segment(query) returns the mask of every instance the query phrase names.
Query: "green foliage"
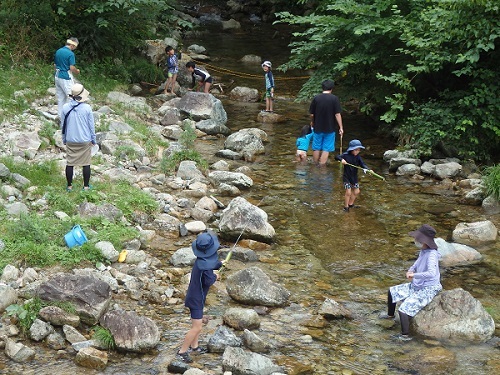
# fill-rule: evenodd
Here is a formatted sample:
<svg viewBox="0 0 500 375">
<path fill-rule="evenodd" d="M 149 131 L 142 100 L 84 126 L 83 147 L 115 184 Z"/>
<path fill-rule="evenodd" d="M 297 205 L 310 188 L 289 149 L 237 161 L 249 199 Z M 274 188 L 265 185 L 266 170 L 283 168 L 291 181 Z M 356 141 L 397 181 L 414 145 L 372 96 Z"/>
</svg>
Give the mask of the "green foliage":
<svg viewBox="0 0 500 375">
<path fill-rule="evenodd" d="M 97 326 L 93 327 L 94 332 L 92 336 L 92 338 L 102 344 L 104 348 L 108 349 L 108 350 L 117 348 L 116 347 L 116 346 L 114 338 L 110 331 L 101 326 Z"/>
<path fill-rule="evenodd" d="M 182 124 L 183 132 L 179 139 L 179 144 L 180 142 L 181 146 L 187 149 L 193 149 L 196 138 L 197 138 L 194 127 L 193 126 L 192 127 L 190 122 L 185 122 Z"/>
<path fill-rule="evenodd" d="M 486 190 L 486 194 L 489 196 L 491 195 L 495 198 L 500 201 L 500 164 L 496 164 L 496 165 L 488 167 L 484 170 L 482 179 Z"/>
<path fill-rule="evenodd" d="M 8 316 L 12 316 L 17 318 L 19 326 L 24 335 L 26 334 L 37 317 L 39 312 L 43 306 L 42 301 L 37 297 L 36 297 L 26 302 L 24 305 L 13 304 L 7 307 L 6 312 Z"/>
<path fill-rule="evenodd" d="M 194 161 L 203 169 L 207 169 L 208 165 L 207 161 L 195 150 L 182 150 L 175 152 L 169 156 L 164 155 L 160 162 L 160 170 L 164 173 L 170 173 L 176 170 L 181 162 L 185 160 L 189 160 Z"/>
<path fill-rule="evenodd" d="M 318 92 L 322 80 L 332 78 L 351 88 L 350 96 L 358 98 L 367 112 L 380 116 L 381 120 L 398 127 L 398 132 L 409 147 L 418 147 L 421 152 L 428 154 L 437 148 L 454 149 L 459 156 L 485 160 L 497 157 L 500 144 L 500 103 L 498 99 L 499 86 L 497 76 L 499 56 L 498 42 L 500 34 L 499 4 L 492 0 L 469 1 L 409 0 L 396 2 L 383 0 L 322 0 L 313 14 L 298 17 L 286 11 L 278 14 L 280 21 L 301 28 L 294 35 L 291 60 L 280 69 L 314 69 L 314 74 L 301 90 L 299 97 L 305 99 Z"/>
</svg>

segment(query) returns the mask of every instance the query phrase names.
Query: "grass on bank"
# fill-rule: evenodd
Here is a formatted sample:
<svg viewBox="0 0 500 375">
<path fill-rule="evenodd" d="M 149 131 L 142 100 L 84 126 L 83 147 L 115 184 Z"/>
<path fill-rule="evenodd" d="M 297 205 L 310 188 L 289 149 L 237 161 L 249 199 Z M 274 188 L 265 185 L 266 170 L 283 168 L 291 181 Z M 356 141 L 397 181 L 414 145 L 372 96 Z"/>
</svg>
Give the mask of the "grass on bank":
<svg viewBox="0 0 500 375">
<path fill-rule="evenodd" d="M 131 220 L 135 215 L 144 214 L 150 215 L 158 211 L 158 205 L 152 196 L 126 182 L 96 182 L 94 190 L 86 192 L 77 189 L 69 194 L 65 189 L 65 179 L 55 160 L 37 164 L 16 163 L 10 158 L 0 158 L 0 162 L 6 165 L 12 173 L 18 173 L 29 179 L 35 188 L 30 193 L 30 199 L 36 200 L 45 198 L 48 208 L 13 218 L 8 216 L 4 207 L 0 212 L 0 237 L 5 245 L 0 258 L 0 271 L 8 264 L 19 266 L 35 266 L 42 267 L 56 264 L 71 267 L 85 261 L 91 263 L 105 261 L 99 251 L 95 249 L 94 244 L 99 241 L 110 241 L 117 249 L 121 249 L 123 242 L 137 237 L 137 232 L 132 226 L 120 221 L 115 222 L 102 217 L 82 218 L 77 215 L 77 209 L 80 204 L 87 202 L 98 204 L 111 203 L 122 211 L 126 220 Z M 79 224 L 90 240 L 82 246 L 69 249 L 65 245 L 64 236 L 75 224 Z M 62 221 L 55 216 L 56 211 L 61 211 L 69 215 L 70 220 Z M 78 182 L 79 177 L 75 177 L 75 188 Z"/>
<path fill-rule="evenodd" d="M 485 168 L 482 179 L 486 190 L 486 195 L 488 196 L 492 195 L 496 200 L 500 201 L 500 164 L 496 164 L 496 165 Z"/>
</svg>

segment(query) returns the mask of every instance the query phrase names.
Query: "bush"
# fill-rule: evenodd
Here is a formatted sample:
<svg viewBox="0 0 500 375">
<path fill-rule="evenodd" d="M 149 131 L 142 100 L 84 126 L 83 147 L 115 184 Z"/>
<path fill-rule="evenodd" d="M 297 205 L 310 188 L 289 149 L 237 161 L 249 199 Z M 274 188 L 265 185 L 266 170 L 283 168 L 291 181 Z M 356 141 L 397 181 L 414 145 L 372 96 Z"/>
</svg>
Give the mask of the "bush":
<svg viewBox="0 0 500 375">
<path fill-rule="evenodd" d="M 492 166 L 485 169 L 483 175 L 483 179 L 484 185 L 486 189 L 486 193 L 488 196 L 491 195 L 495 198 L 500 201 L 500 164 Z"/>
</svg>

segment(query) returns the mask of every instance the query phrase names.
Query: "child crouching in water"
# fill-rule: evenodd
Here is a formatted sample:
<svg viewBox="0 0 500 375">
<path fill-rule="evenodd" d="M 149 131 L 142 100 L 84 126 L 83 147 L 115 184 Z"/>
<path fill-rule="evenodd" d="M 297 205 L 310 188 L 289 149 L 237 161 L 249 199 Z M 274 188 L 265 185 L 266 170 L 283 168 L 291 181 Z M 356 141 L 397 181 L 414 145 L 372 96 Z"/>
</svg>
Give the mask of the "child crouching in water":
<svg viewBox="0 0 500 375">
<path fill-rule="evenodd" d="M 307 154 L 313 134 L 312 129 L 310 125 L 303 126 L 299 137 L 297 138 L 296 143 L 297 150 L 296 153 L 296 162 L 302 162 L 307 160 Z"/>
<path fill-rule="evenodd" d="M 198 340 L 202 329 L 203 315 L 203 311 L 206 299 L 210 286 L 214 284 L 220 277 L 218 273 L 214 273 L 214 270 L 219 270 L 226 261 L 218 261 L 218 251 L 220 244 L 216 234 L 211 231 L 207 231 L 198 235 L 196 239 L 192 244 L 193 252 L 197 258 L 192 268 L 190 281 L 185 300 L 185 306 L 189 308 L 191 317 L 192 327 L 187 333 L 181 347 L 177 353 L 177 358 L 186 363 L 194 362 L 189 353 L 205 354 L 208 350 L 199 346 Z"/>
<path fill-rule="evenodd" d="M 355 207 L 354 202 L 359 194 L 360 192 L 358 177 L 358 172 L 356 166 L 363 168 L 363 172 L 365 173 L 370 170 L 359 155 L 360 151 L 365 148 L 360 141 L 355 139 L 349 142 L 349 147 L 343 154 L 335 157 L 337 160 L 341 161 L 344 166 L 343 180 L 345 191 L 343 212 L 349 212 L 349 209 Z M 349 164 L 354 166 L 347 165 Z"/>
</svg>

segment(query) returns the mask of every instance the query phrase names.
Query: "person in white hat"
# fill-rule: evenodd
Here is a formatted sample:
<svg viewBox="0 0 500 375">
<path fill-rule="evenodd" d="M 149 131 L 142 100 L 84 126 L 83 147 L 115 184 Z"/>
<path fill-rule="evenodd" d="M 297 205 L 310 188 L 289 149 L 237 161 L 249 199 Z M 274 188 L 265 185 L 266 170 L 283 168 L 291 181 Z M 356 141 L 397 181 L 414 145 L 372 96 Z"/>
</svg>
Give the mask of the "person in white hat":
<svg viewBox="0 0 500 375">
<path fill-rule="evenodd" d="M 266 93 L 265 91 L 266 104 L 266 108 L 265 112 L 273 112 L 274 89 L 275 85 L 274 84 L 274 77 L 272 71 L 272 65 L 270 61 L 264 61 L 261 65 L 265 73 L 264 75 L 265 81 Z"/>
<path fill-rule="evenodd" d="M 74 83 L 73 74 L 79 74 L 80 70 L 76 68 L 76 59 L 73 51 L 77 48 L 79 43 L 77 38 L 73 37 L 67 39 L 65 46 L 57 50 L 54 56 L 55 80 L 57 103 L 58 101 L 58 114 L 61 119 L 62 108 L 69 100 L 68 96 L 71 92 L 71 88 L 75 82 Z"/>
<path fill-rule="evenodd" d="M 91 173 L 90 164 L 92 148 L 96 143 L 96 139 L 94 118 L 92 109 L 90 105 L 84 102 L 88 101 L 89 93 L 81 84 L 77 83 L 72 86 L 70 95 L 71 101 L 63 106 L 61 121 L 62 136 L 63 144 L 66 145 L 67 163 L 66 167 L 67 191 L 70 192 L 73 188 L 73 172 L 74 166 L 82 166 L 83 170 L 83 190 L 87 190 L 91 188 L 89 183 Z"/>
</svg>

